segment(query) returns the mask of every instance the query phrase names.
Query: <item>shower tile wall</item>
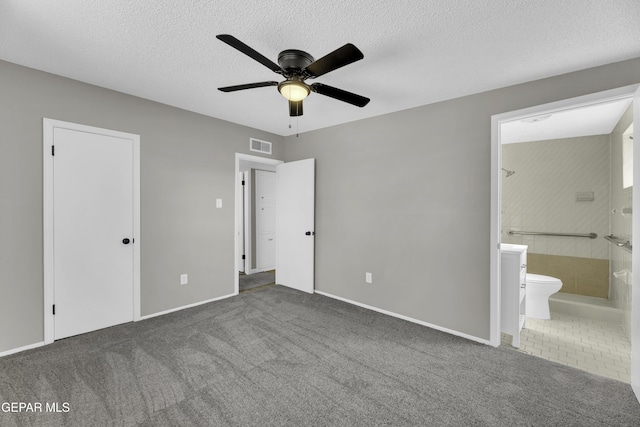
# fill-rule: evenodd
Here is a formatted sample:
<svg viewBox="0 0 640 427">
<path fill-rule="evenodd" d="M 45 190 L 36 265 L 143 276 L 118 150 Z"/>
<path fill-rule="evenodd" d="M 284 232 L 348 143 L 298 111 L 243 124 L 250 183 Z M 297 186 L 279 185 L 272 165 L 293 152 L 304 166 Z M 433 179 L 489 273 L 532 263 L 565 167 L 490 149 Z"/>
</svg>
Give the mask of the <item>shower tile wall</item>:
<svg viewBox="0 0 640 427">
<path fill-rule="evenodd" d="M 618 209 L 632 206 L 632 187 L 623 189 L 622 178 L 622 148 L 623 134 L 632 122 L 633 116 L 632 107 L 625 113 L 611 135 L 611 209 Z M 616 278 L 611 274 L 611 284 L 610 299 L 615 302 L 616 307 L 621 309 L 623 316 L 623 326 L 626 334 L 630 339 L 631 323 L 631 286 L 627 278 Z M 611 214 L 611 234 L 632 242 L 632 215 Z M 611 273 L 625 269 L 632 271 L 631 254 L 623 249 L 610 244 Z"/>
<path fill-rule="evenodd" d="M 502 167 L 517 172 L 507 179 L 503 173 L 502 188 L 502 242 L 528 245 L 530 254 L 529 271 L 533 273 L 544 274 L 560 278 L 563 282 L 562 292 L 607 298 L 609 290 L 609 243 L 602 238 L 609 233 L 610 193 L 610 135 L 592 136 L 508 144 L 502 146 Z M 507 231 L 512 230 L 569 233 L 598 233 L 598 239 L 546 236 L 509 236 Z M 576 192 L 594 192 L 594 201 L 576 201 Z M 584 271 L 590 271 L 587 279 Z"/>
</svg>

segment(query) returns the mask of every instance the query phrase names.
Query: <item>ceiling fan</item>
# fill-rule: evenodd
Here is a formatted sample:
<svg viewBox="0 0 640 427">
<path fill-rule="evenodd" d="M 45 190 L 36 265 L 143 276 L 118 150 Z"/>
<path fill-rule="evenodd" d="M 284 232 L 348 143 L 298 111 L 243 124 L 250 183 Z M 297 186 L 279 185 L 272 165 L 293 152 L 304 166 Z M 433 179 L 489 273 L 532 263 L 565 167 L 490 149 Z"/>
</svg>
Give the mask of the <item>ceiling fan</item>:
<svg viewBox="0 0 640 427">
<path fill-rule="evenodd" d="M 289 102 L 289 108 L 290 116 L 301 116 L 303 112 L 302 100 L 312 92 L 327 96 L 362 108 L 369 103 L 370 99 L 347 91 L 320 83 L 307 84 L 305 80 L 315 78 L 354 62 L 363 59 L 364 55 L 357 47 L 349 43 L 317 60 L 306 52 L 300 50 L 288 49 L 281 52 L 278 56 L 278 65 L 236 38 L 227 34 L 215 36 L 220 40 L 252 58 L 278 74 L 284 76 L 285 80 L 281 82 L 269 81 L 230 86 L 218 88 L 220 91 L 227 92 L 271 86 L 277 86 L 279 91 Z"/>
</svg>

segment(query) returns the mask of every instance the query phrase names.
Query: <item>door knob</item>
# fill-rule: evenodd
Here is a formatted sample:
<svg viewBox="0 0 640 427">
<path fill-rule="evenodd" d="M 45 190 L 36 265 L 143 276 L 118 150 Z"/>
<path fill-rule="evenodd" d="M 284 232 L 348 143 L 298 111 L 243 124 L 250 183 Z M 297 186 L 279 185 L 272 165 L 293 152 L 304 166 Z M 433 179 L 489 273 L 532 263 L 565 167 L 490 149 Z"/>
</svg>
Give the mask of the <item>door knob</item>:
<svg viewBox="0 0 640 427">
<path fill-rule="evenodd" d="M 314 235 L 316 234 L 314 233 L 316 232 L 309 231 L 305 232 L 305 235 L 309 236 Z"/>
<path fill-rule="evenodd" d="M 124 243 L 125 245 L 130 243 L 130 239 L 128 238 L 124 238 L 122 241 L 123 245 Z"/>
</svg>

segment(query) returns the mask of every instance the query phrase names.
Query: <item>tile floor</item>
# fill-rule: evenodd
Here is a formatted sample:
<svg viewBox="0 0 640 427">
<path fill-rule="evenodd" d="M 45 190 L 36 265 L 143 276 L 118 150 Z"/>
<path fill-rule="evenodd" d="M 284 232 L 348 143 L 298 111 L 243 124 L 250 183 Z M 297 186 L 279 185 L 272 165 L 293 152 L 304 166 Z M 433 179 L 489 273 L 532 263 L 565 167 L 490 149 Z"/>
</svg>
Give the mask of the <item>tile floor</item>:
<svg viewBox="0 0 640 427">
<path fill-rule="evenodd" d="M 527 318 L 525 328 L 521 333 L 521 343 L 519 351 L 549 360 L 629 383 L 631 370 L 630 343 L 620 325 L 558 313 L 552 313 L 552 320 L 541 320 Z M 503 345 L 511 346 L 511 336 L 502 334 L 501 339 Z"/>
</svg>

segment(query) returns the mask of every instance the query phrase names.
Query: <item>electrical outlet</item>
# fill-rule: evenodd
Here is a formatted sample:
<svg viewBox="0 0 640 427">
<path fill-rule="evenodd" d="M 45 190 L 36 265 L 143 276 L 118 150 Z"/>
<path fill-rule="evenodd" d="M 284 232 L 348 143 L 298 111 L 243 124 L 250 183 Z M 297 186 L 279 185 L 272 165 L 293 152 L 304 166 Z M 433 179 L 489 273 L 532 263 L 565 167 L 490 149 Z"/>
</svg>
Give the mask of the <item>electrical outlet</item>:
<svg viewBox="0 0 640 427">
<path fill-rule="evenodd" d="M 181 285 L 185 285 L 188 284 L 188 274 L 181 274 L 180 277 L 180 283 Z"/>
<path fill-rule="evenodd" d="M 372 274 L 373 273 L 367 272 L 365 274 L 365 282 L 368 284 L 372 284 Z"/>
</svg>

